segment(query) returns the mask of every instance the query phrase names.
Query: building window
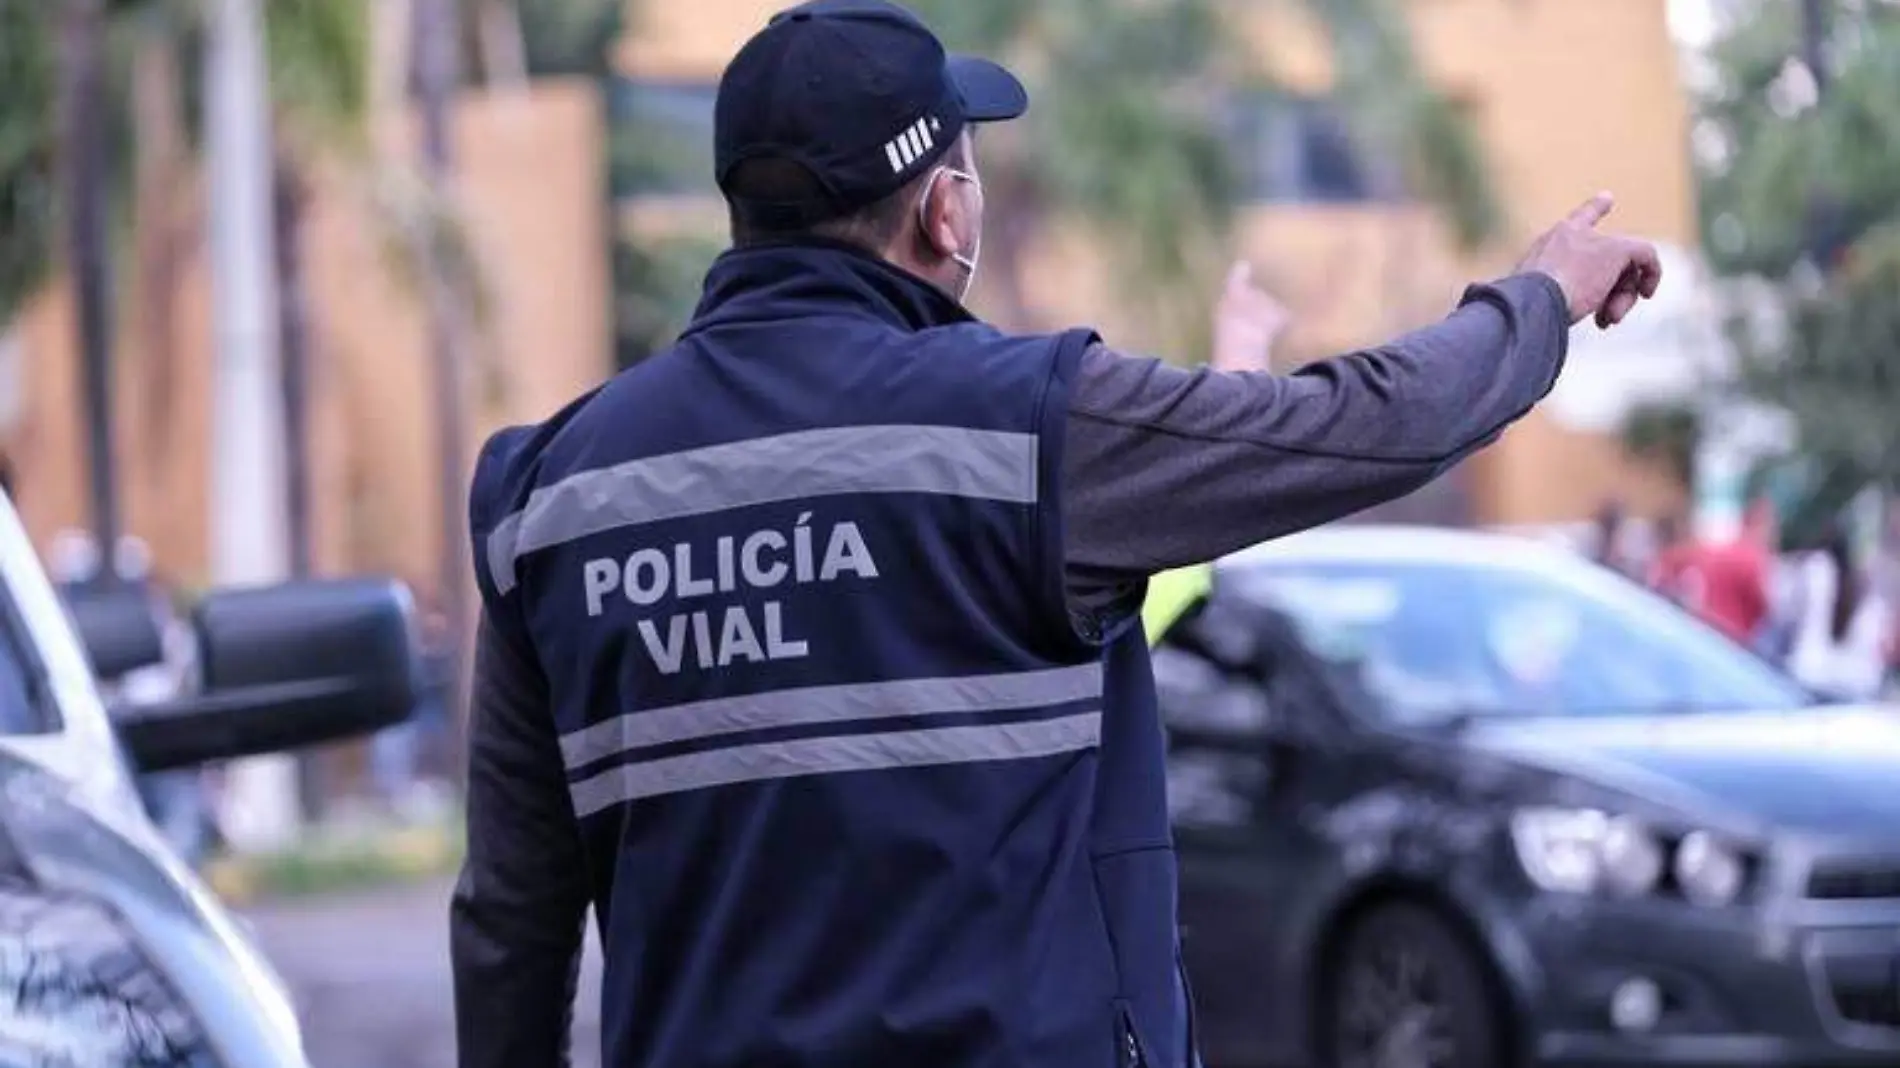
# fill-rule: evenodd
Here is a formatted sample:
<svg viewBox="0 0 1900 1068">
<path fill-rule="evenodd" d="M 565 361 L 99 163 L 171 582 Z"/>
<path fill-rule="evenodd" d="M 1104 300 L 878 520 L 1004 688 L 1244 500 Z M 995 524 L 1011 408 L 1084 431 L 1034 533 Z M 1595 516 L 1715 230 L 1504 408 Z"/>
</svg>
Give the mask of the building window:
<svg viewBox="0 0 1900 1068">
<path fill-rule="evenodd" d="M 1269 90 L 1245 94 L 1233 102 L 1229 118 L 1233 161 L 1244 199 L 1257 202 L 1358 202 L 1376 199 L 1372 175 L 1335 103 L 1324 99 L 1298 97 Z"/>
<path fill-rule="evenodd" d="M 614 80 L 608 107 L 612 122 L 612 186 L 615 197 L 648 194 L 710 194 L 716 191 L 713 162 L 713 109 L 717 86 L 711 83 L 653 82 L 621 78 Z"/>
</svg>

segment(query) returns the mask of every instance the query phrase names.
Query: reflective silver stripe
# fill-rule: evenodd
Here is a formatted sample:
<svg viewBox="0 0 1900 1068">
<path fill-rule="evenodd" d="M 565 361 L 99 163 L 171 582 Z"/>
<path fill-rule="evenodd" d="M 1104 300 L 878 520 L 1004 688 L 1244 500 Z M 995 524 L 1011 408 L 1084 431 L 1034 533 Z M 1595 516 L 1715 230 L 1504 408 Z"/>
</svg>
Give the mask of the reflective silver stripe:
<svg viewBox="0 0 1900 1068">
<path fill-rule="evenodd" d="M 625 801 L 723 785 L 809 775 L 1034 758 L 1094 748 L 1100 743 L 1101 712 L 1096 711 L 1047 720 L 847 736 L 834 736 L 738 746 L 619 766 L 572 785 L 575 812 L 584 817 Z"/>
<path fill-rule="evenodd" d="M 566 767 L 571 771 L 628 750 L 750 730 L 895 717 L 983 712 L 1100 699 L 1103 692 L 1102 667 L 1096 662 L 1078 666 L 1004 674 L 914 679 L 791 689 L 700 701 L 630 713 L 566 734 L 559 740 Z"/>
<path fill-rule="evenodd" d="M 500 594 L 507 594 L 515 584 L 514 564 L 518 532 L 524 512 L 514 512 L 505 517 L 491 533 L 486 547 L 487 563 L 490 574 Z"/>
<path fill-rule="evenodd" d="M 487 554 L 491 577 L 501 593 L 515 585 L 514 563 L 521 555 L 615 528 L 765 503 L 839 494 L 913 492 L 1023 503 L 1036 502 L 1038 441 L 1032 434 L 920 425 L 880 425 L 820 429 L 747 440 L 654 457 L 579 473 L 534 492 L 522 510 L 504 519 L 490 535 Z"/>
</svg>

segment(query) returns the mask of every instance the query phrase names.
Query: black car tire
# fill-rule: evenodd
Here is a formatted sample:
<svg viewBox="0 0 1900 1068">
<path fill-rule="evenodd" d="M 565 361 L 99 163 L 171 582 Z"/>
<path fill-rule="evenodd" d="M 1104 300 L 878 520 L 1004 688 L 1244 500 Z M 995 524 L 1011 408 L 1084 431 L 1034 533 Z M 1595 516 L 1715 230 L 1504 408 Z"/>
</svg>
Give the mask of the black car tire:
<svg viewBox="0 0 1900 1068">
<path fill-rule="evenodd" d="M 1508 1010 L 1496 993 L 1485 961 L 1462 933 L 1433 910 L 1412 902 L 1378 905 L 1351 923 L 1325 952 L 1314 1024 L 1320 1063 L 1331 1068 L 1504 1068 L 1510 1062 L 1506 1043 Z"/>
</svg>

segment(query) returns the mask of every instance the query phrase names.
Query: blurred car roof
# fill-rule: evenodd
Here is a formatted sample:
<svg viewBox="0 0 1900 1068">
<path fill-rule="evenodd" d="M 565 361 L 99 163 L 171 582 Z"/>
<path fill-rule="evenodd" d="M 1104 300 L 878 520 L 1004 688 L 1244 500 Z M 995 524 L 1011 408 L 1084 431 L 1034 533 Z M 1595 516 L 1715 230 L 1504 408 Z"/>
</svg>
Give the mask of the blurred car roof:
<svg viewBox="0 0 1900 1068">
<path fill-rule="evenodd" d="M 1337 524 L 1268 541 L 1227 556 L 1218 563 L 1221 568 L 1241 568 L 1278 561 L 1342 561 L 1375 559 L 1384 561 L 1531 568 L 1588 566 L 1588 561 L 1566 545 L 1533 534 L 1394 524 Z"/>
</svg>

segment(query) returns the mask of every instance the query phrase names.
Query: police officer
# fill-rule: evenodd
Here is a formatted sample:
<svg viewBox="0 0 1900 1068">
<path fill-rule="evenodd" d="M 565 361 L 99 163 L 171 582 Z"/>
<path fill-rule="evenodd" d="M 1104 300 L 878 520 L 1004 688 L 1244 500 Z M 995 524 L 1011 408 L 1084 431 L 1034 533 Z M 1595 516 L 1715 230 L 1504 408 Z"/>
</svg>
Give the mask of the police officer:
<svg viewBox="0 0 1900 1068">
<path fill-rule="evenodd" d="M 1496 436 L 1553 385 L 1573 321 L 1620 319 L 1659 279 L 1649 245 L 1595 232 L 1608 198 L 1595 199 L 1540 239 L 1517 275 L 1472 289 L 1437 326 L 1285 376 L 1180 370 L 1111 352 L 1089 330 L 1016 337 L 980 323 L 961 304 L 978 267 L 984 195 L 974 129 L 1020 116 L 1029 104 L 1020 82 L 993 62 L 949 55 L 918 19 L 880 0 L 816 0 L 775 16 L 734 58 L 714 106 L 717 181 L 730 207 L 733 247 L 711 267 L 697 313 L 678 342 L 536 425 L 499 432 L 480 453 L 469 505 L 483 609 L 471 714 L 467 860 L 451 911 L 461 1064 L 515 1068 L 562 1061 L 585 911 L 592 906 L 604 951 L 603 1062 L 615 1068 L 1178 1067 L 1193 1062 L 1191 1010 L 1179 964 L 1161 727 L 1138 613 L 1147 576 L 1332 519 L 1417 488 Z"/>
</svg>

